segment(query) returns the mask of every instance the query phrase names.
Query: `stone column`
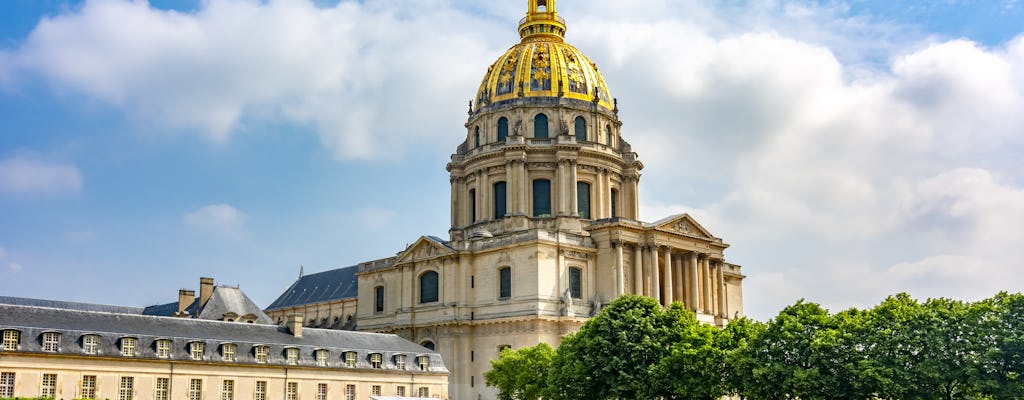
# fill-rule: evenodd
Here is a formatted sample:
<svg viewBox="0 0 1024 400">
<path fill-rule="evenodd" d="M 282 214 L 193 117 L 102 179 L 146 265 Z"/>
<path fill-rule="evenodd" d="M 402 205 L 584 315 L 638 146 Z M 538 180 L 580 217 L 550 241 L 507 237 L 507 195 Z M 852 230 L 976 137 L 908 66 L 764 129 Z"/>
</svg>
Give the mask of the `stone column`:
<svg viewBox="0 0 1024 400">
<path fill-rule="evenodd" d="M 710 260 L 708 255 L 702 255 L 702 268 L 701 272 L 703 276 L 703 302 L 704 306 L 703 311 L 707 314 L 711 314 L 713 309 L 711 302 L 712 299 L 711 294 L 710 267 Z"/>
<path fill-rule="evenodd" d="M 719 299 L 719 315 L 724 318 L 729 318 L 726 291 L 726 287 L 724 275 L 724 262 L 718 263 Z"/>
<path fill-rule="evenodd" d="M 554 202 L 552 211 L 553 215 L 560 216 L 568 215 L 568 210 L 566 206 L 568 195 L 566 189 L 568 177 L 568 160 L 558 160 L 555 181 L 551 183 L 554 196 Z"/>
<path fill-rule="evenodd" d="M 606 177 L 606 170 L 598 167 L 594 188 L 594 193 L 591 194 L 591 199 L 592 203 L 590 219 L 595 220 L 606 218 L 608 217 L 605 207 L 608 189 L 607 190 Z"/>
<path fill-rule="evenodd" d="M 505 196 L 506 212 L 507 215 L 514 215 L 518 210 L 516 204 L 516 199 L 514 199 L 512 195 L 516 187 L 515 184 L 517 176 L 516 171 L 516 165 L 519 160 L 508 160 L 506 163 L 506 192 Z"/>
<path fill-rule="evenodd" d="M 682 258 L 677 254 L 671 256 L 674 280 L 673 285 L 674 298 L 688 304 L 688 300 L 686 299 L 684 287 L 684 277 L 682 263 Z"/>
<path fill-rule="evenodd" d="M 528 185 L 532 184 L 528 178 L 525 159 L 519 161 L 517 164 L 517 172 L 518 174 L 516 191 L 518 199 L 516 211 L 521 215 L 529 215 L 529 211 L 527 208 L 528 200 L 527 202 Z"/>
<path fill-rule="evenodd" d="M 665 272 L 665 276 L 663 284 L 664 302 L 665 306 L 671 305 L 674 299 L 674 277 L 672 267 L 671 249 L 668 247 L 663 247 L 663 267 Z"/>
<path fill-rule="evenodd" d="M 689 269 L 689 283 L 691 299 L 690 309 L 697 313 L 701 308 L 701 299 L 698 281 L 698 267 L 699 263 L 698 254 L 695 252 L 690 252 L 690 262 L 688 263 Z"/>
<path fill-rule="evenodd" d="M 459 225 L 458 218 L 459 208 L 459 202 L 460 204 L 457 187 L 458 185 L 458 180 L 455 176 L 450 178 L 451 191 L 450 196 L 451 206 L 450 210 L 451 214 L 451 227 L 454 228 Z"/>
<path fill-rule="evenodd" d="M 634 275 L 634 295 L 645 295 L 643 277 L 642 247 L 637 243 L 634 247 L 634 261 L 633 265 Z"/>
<path fill-rule="evenodd" d="M 648 255 L 651 269 L 651 297 L 658 301 L 660 303 L 662 303 L 661 295 L 659 263 L 659 259 L 657 249 L 653 246 L 647 248 Z"/>
<path fill-rule="evenodd" d="M 612 244 L 615 249 L 616 282 L 615 295 L 620 296 L 624 294 L 625 286 L 625 281 L 623 251 L 623 247 L 621 241 L 613 241 Z"/>
</svg>

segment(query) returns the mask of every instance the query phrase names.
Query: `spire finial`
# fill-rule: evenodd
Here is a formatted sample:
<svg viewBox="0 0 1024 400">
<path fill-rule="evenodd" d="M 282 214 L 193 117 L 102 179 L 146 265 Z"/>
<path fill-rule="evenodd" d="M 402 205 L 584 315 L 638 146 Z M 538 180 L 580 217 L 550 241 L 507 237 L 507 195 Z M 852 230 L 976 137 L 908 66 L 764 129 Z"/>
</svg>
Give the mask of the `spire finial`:
<svg viewBox="0 0 1024 400">
<path fill-rule="evenodd" d="M 563 40 L 566 28 L 564 19 L 558 17 L 555 5 L 556 0 L 527 0 L 528 6 L 527 15 L 520 21 L 519 28 L 519 32 L 523 41 L 532 40 L 548 40 L 561 41 Z"/>
</svg>

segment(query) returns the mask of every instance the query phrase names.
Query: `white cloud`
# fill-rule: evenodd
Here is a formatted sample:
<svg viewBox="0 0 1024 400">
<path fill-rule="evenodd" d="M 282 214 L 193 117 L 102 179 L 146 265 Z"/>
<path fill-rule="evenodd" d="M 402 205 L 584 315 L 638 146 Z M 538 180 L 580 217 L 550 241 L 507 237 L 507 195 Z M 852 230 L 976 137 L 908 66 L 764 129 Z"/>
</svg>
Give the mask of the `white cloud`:
<svg viewBox="0 0 1024 400">
<path fill-rule="evenodd" d="M 207 231 L 235 236 L 244 235 L 245 233 L 244 227 L 248 218 L 246 214 L 232 206 L 227 204 L 217 204 L 213 205 L 208 205 L 192 212 L 187 213 L 184 217 L 184 221 L 190 226 Z"/>
<path fill-rule="evenodd" d="M 12 273 L 18 273 L 23 272 L 24 268 L 21 264 L 15 263 L 14 264 L 13 262 L 8 264 L 8 271 Z"/>
<path fill-rule="evenodd" d="M 78 192 L 82 187 L 82 175 L 76 166 L 48 161 L 34 157 L 22 155 L 16 155 L 0 161 L 0 193 L 20 195 L 49 195 Z"/>
<path fill-rule="evenodd" d="M 356 220 L 359 221 L 359 225 L 365 228 L 377 230 L 391 227 L 398 219 L 398 215 L 397 211 L 389 209 L 385 209 L 377 207 L 366 207 L 353 212 Z"/>
</svg>

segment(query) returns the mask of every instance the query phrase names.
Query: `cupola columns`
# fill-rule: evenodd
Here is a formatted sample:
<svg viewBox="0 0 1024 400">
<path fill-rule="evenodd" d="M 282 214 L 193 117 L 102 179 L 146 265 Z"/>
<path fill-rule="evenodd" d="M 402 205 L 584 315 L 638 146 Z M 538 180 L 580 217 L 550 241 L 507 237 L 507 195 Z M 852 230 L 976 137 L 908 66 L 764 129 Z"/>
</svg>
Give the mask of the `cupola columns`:
<svg viewBox="0 0 1024 400">
<path fill-rule="evenodd" d="M 519 32 L 523 42 L 539 39 L 561 42 L 563 40 L 566 29 L 565 21 L 557 15 L 555 4 L 555 0 L 528 0 L 528 6 L 527 15 L 520 21 L 519 28 Z"/>
</svg>

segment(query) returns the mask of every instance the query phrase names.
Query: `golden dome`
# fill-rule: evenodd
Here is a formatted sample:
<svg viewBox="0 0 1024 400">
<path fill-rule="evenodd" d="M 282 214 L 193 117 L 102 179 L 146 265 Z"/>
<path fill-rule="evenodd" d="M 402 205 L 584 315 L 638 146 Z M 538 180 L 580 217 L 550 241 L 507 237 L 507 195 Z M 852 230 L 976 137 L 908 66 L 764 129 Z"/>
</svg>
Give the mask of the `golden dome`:
<svg viewBox="0 0 1024 400">
<path fill-rule="evenodd" d="M 610 112 L 614 107 L 608 88 L 596 65 L 575 47 L 564 42 L 565 22 L 556 13 L 553 0 L 528 0 L 529 6 L 527 16 L 520 21 L 519 30 L 522 41 L 509 49 L 490 66 L 478 90 L 473 111 L 478 111 L 491 105 L 521 98 L 566 98 L 595 103 Z"/>
</svg>

